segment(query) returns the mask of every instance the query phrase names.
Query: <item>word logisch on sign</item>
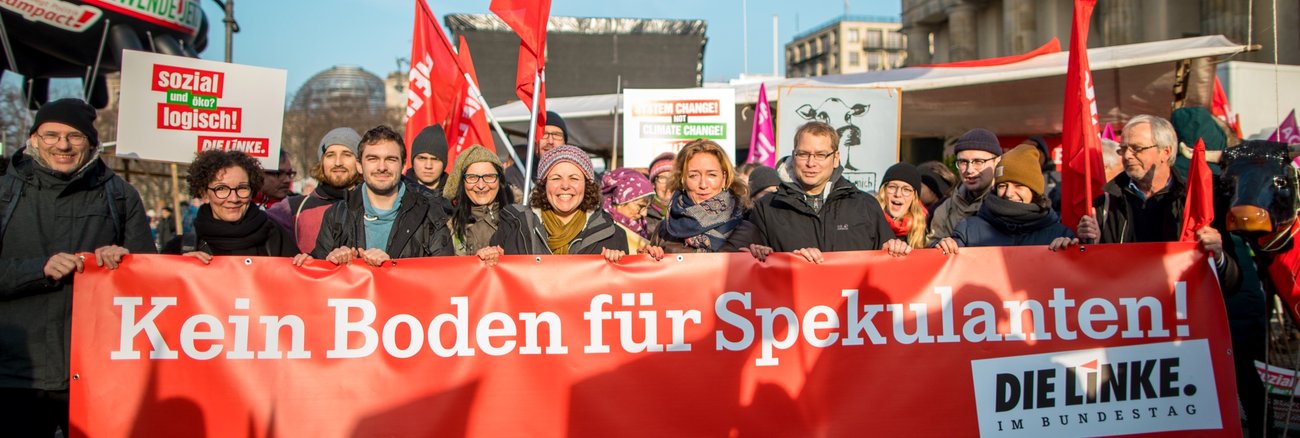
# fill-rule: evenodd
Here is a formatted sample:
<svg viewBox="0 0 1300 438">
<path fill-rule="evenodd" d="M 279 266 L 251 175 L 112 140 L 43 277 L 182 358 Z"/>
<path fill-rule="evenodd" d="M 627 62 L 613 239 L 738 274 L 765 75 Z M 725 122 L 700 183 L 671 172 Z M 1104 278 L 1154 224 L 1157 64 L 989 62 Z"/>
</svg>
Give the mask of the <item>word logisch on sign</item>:
<svg viewBox="0 0 1300 438">
<path fill-rule="evenodd" d="M 157 129 L 222 132 L 236 133 L 242 131 L 241 118 L 242 108 L 216 108 L 212 110 L 207 110 L 192 108 L 186 105 L 182 105 L 159 103 L 157 111 Z"/>
</svg>

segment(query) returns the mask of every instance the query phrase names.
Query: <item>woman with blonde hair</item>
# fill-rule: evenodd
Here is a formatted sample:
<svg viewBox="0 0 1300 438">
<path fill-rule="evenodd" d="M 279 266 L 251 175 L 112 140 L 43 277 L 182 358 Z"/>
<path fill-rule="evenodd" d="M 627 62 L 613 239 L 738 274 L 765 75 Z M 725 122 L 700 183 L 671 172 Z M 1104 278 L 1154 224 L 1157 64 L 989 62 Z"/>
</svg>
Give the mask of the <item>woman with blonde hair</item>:
<svg viewBox="0 0 1300 438">
<path fill-rule="evenodd" d="M 738 242 L 732 238 L 751 234 L 747 232 L 735 233 L 745 222 L 743 218 L 745 210 L 743 203 L 748 194 L 745 182 L 739 179 L 727 153 L 721 146 L 710 140 L 699 139 L 689 143 L 679 151 L 673 164 L 671 185 L 672 189 L 667 213 L 652 236 L 652 244 L 669 253 L 735 251 L 739 248 L 748 246 L 747 242 Z"/>
<path fill-rule="evenodd" d="M 885 173 L 880 187 L 875 196 L 880 205 L 886 220 L 897 239 L 902 241 L 912 248 L 924 248 L 926 244 L 927 222 L 927 211 L 919 196 L 919 190 L 922 185 L 921 173 L 916 167 L 908 163 L 898 163 L 888 168 Z"/>
</svg>

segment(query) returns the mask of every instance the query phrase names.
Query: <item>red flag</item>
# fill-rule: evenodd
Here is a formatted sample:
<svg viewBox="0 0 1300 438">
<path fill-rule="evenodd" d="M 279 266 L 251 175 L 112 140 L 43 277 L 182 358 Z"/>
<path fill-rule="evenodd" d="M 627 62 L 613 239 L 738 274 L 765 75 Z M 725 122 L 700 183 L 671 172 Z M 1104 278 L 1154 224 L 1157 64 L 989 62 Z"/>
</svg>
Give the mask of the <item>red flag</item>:
<svg viewBox="0 0 1300 438">
<path fill-rule="evenodd" d="M 1227 124 L 1240 139 L 1240 132 L 1239 117 L 1231 108 L 1224 90 L 1218 77 L 1216 76 L 1214 84 L 1214 93 L 1212 99 L 1211 111 L 1212 115 Z"/>
<path fill-rule="evenodd" d="M 409 156 L 409 143 L 423 128 L 435 124 L 446 126 L 452 114 L 457 91 L 457 84 L 463 80 L 455 52 L 433 14 L 423 0 L 416 0 L 412 45 L 407 88 L 407 122 L 406 129 L 407 151 Z"/>
<path fill-rule="evenodd" d="M 1212 190 L 1212 175 L 1205 158 L 1205 148 L 1203 140 L 1198 139 L 1193 152 L 1187 180 L 1186 197 L 1179 241 L 1192 242 L 1196 241 L 1196 231 L 1211 224 L 1214 216 Z"/>
<path fill-rule="evenodd" d="M 1105 180 L 1102 164 L 1098 113 L 1087 53 L 1087 39 L 1090 16 L 1097 0 L 1076 0 L 1073 21 L 1064 99 L 1062 135 L 1063 161 L 1061 192 L 1061 222 L 1072 228 L 1077 227 L 1081 217 L 1092 212 L 1091 203 L 1095 195 L 1100 193 Z"/>
<path fill-rule="evenodd" d="M 489 9 L 498 16 L 517 33 L 521 40 L 519 53 L 516 86 L 516 93 L 526 107 L 532 110 L 534 82 L 544 71 L 547 27 L 551 5 L 551 0 L 492 0 Z M 537 131 L 539 136 L 545 125 L 545 88 L 543 80 L 538 89 Z"/>
<path fill-rule="evenodd" d="M 462 35 L 459 39 L 458 59 L 461 67 L 465 73 L 458 82 L 457 104 L 452 114 L 450 123 L 445 130 L 450 134 L 447 162 L 443 169 L 449 173 L 458 154 L 473 145 L 480 145 L 495 152 L 495 146 L 486 116 L 481 104 L 471 91 L 471 87 L 476 87 L 478 82 L 470 51 L 465 39 Z M 469 80 L 465 79 L 465 75 L 469 75 Z"/>
</svg>

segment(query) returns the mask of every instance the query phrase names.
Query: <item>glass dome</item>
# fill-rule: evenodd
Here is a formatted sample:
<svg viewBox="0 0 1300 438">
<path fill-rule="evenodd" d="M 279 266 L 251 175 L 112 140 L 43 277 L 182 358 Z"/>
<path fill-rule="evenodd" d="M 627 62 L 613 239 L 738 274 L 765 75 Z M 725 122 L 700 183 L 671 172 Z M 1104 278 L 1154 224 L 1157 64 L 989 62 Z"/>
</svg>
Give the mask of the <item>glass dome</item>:
<svg viewBox="0 0 1300 438">
<path fill-rule="evenodd" d="M 321 110 L 353 110 L 367 108 L 376 112 L 383 112 L 385 102 L 385 84 L 379 77 L 355 65 L 338 65 L 314 75 L 298 91 L 293 100 L 292 109 L 312 111 Z"/>
</svg>

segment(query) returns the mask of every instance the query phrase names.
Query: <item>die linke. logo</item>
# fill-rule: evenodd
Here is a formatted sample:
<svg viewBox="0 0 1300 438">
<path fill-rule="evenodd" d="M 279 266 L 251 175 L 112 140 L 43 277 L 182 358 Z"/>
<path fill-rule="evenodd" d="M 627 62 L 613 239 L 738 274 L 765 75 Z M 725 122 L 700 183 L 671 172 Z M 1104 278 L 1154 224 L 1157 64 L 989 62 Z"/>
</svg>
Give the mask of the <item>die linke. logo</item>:
<svg viewBox="0 0 1300 438">
<path fill-rule="evenodd" d="M 1204 339 L 1177 342 L 1082 350 L 972 361 L 972 372 L 981 436 L 1034 437 L 1050 435 L 1055 437 L 1112 435 L 1184 430 L 1220 429 L 1222 425 L 1208 345 Z"/>
</svg>

